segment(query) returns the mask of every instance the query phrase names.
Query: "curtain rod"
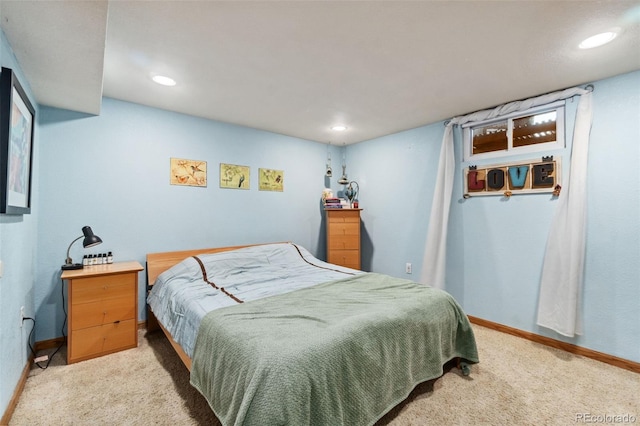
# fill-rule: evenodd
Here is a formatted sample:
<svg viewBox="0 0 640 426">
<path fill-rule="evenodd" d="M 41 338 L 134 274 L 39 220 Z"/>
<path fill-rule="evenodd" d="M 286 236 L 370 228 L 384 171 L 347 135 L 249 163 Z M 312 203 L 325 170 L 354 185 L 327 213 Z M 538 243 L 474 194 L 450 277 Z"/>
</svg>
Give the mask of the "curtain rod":
<svg viewBox="0 0 640 426">
<path fill-rule="evenodd" d="M 595 88 L 593 84 L 589 84 L 584 87 L 584 91 L 585 90 L 589 92 L 593 92 L 594 88 Z M 444 127 L 446 127 L 451 122 L 453 118 L 449 119 L 444 121 Z M 496 106 L 488 108 L 485 109 L 487 110 L 496 109 L 499 105 Z M 468 114 L 463 114 L 463 116 L 471 114 L 473 114 L 473 112 Z M 477 110 L 479 111 L 474 111 L 477 112 L 482 110 Z M 500 104 L 502 105 L 506 105 L 504 104 Z M 552 93 L 554 92 L 549 92 Z M 513 101 L 516 102 L 518 101 Z"/>
</svg>

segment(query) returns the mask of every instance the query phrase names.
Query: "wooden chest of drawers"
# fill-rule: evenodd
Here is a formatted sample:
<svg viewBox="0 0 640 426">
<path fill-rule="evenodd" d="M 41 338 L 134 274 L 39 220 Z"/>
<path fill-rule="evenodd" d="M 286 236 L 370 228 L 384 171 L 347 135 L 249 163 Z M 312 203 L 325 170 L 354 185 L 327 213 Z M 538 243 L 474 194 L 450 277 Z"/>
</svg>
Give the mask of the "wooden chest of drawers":
<svg viewBox="0 0 640 426">
<path fill-rule="evenodd" d="M 120 262 L 111 264 L 90 266 L 83 269 L 63 271 L 61 278 L 68 282 L 68 312 L 67 363 L 72 363 L 104 355 L 126 349 L 137 347 L 138 272 L 144 269 L 138 262 Z"/>
<path fill-rule="evenodd" d="M 327 262 L 355 269 L 361 269 L 361 260 L 360 213 L 361 209 L 326 209 L 327 247 Z"/>
</svg>

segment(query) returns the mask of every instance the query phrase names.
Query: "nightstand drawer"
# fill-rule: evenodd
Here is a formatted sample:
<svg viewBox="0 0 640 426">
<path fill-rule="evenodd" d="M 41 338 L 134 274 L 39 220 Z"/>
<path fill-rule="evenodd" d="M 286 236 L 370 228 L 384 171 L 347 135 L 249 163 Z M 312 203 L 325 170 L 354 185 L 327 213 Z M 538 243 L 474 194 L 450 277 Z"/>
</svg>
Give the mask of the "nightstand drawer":
<svg viewBox="0 0 640 426">
<path fill-rule="evenodd" d="M 101 300 L 93 302 L 77 304 L 73 304 L 74 316 L 75 321 L 71 325 L 72 330 L 77 330 L 89 327 L 106 324 L 132 319 L 135 319 L 135 305 L 131 301 L 134 293 L 130 293 L 116 298 Z"/>
<path fill-rule="evenodd" d="M 136 321 L 132 319 L 130 320 L 77 330 L 71 332 L 71 336 L 70 357 L 74 360 L 78 360 L 91 357 L 98 354 L 104 354 L 137 346 L 137 332 Z"/>
<path fill-rule="evenodd" d="M 112 299 L 126 297 L 133 298 L 136 291 L 135 287 L 137 279 L 137 275 L 133 274 L 121 274 L 123 275 L 106 276 L 102 276 L 80 279 L 75 279 L 71 288 L 70 300 L 73 305 L 77 304 L 101 301 L 105 299 Z"/>
</svg>

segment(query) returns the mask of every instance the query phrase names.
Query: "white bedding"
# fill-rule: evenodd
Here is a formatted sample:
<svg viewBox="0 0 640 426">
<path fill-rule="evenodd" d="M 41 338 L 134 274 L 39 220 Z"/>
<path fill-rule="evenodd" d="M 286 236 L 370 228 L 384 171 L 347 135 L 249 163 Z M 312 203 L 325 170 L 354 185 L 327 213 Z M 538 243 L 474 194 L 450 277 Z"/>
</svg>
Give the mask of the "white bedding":
<svg viewBox="0 0 640 426">
<path fill-rule="evenodd" d="M 241 301 L 256 300 L 363 273 L 360 271 L 327 263 L 316 258 L 304 248 L 290 243 L 278 243 L 250 247 L 221 253 L 197 255 L 206 271 L 207 280 L 219 287 L 226 289 Z M 193 357 L 193 349 L 201 320 L 209 311 L 239 303 L 203 280 L 203 272 L 200 263 L 195 259 L 190 257 L 161 274 L 154 284 L 147 301 L 154 314 L 189 357 Z"/>
</svg>

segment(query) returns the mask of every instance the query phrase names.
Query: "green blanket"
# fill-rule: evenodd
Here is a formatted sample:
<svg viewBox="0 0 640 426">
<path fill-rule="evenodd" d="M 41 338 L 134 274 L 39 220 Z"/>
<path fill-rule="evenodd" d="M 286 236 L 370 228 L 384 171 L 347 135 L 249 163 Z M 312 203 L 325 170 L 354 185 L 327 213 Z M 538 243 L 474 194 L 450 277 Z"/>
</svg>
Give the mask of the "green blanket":
<svg viewBox="0 0 640 426">
<path fill-rule="evenodd" d="M 418 383 L 441 376 L 445 362 L 457 357 L 476 364 L 478 357 L 472 329 L 465 314 L 449 293 L 385 275 L 369 273 L 210 312 L 202 321 L 198 334 L 192 363 L 191 384 L 202 393 L 223 425 L 371 425 L 406 397 Z"/>
</svg>

